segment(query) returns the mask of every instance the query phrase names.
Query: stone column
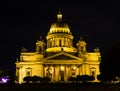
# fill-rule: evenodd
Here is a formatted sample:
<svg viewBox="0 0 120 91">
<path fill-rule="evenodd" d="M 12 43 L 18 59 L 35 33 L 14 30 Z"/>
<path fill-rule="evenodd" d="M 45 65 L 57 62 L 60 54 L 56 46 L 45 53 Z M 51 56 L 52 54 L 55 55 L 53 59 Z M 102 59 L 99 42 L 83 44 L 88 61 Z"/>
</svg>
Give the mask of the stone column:
<svg viewBox="0 0 120 91">
<path fill-rule="evenodd" d="M 81 72 L 81 67 L 82 66 L 78 65 L 78 75 L 81 75 L 82 71 Z"/>
<path fill-rule="evenodd" d="M 75 66 L 76 68 L 76 72 L 75 76 L 79 75 L 79 69 L 77 65 Z"/>
<path fill-rule="evenodd" d="M 59 48 L 59 38 L 57 38 L 57 45 Z"/>
<path fill-rule="evenodd" d="M 53 43 L 54 41 L 53 45 L 54 43 L 53 47 L 55 47 L 55 38 L 53 38 Z"/>
<path fill-rule="evenodd" d="M 68 46 L 68 41 L 66 37 L 65 44 L 67 48 Z"/>
<path fill-rule="evenodd" d="M 86 64 L 86 75 L 90 75 L 90 69 L 88 64 Z"/>
<path fill-rule="evenodd" d="M 54 44 L 55 42 L 54 46 L 56 47 L 56 36 L 54 39 Z"/>
<path fill-rule="evenodd" d="M 67 79 L 66 76 L 67 78 L 66 71 L 67 73 L 66 65 L 64 65 L 64 80 L 67 81 Z"/>
<path fill-rule="evenodd" d="M 66 47 L 68 47 L 68 41 L 66 37 Z"/>
<path fill-rule="evenodd" d="M 51 38 L 51 47 L 53 47 L 53 38 Z"/>
<path fill-rule="evenodd" d="M 83 76 L 85 74 L 84 70 L 85 72 L 84 68 L 84 64 L 83 63 L 81 67 L 82 73 Z"/>
<path fill-rule="evenodd" d="M 80 67 L 80 75 L 83 75 L 83 68 L 81 64 Z"/>
<path fill-rule="evenodd" d="M 59 48 L 59 38 L 57 38 L 57 45 Z"/>
<path fill-rule="evenodd" d="M 40 73 L 40 77 L 43 77 L 43 72 L 44 74 L 43 70 L 43 66 L 44 65 L 40 64 L 40 71 L 39 69 Z"/>
<path fill-rule="evenodd" d="M 64 46 L 64 36 L 62 39 L 62 46 Z"/>
<path fill-rule="evenodd" d="M 49 48 L 49 40 L 47 40 L 47 48 Z"/>
<path fill-rule="evenodd" d="M 66 65 L 66 80 L 68 80 L 69 70 L 68 65 Z"/>
<path fill-rule="evenodd" d="M 68 65 L 66 65 L 66 79 L 67 81 L 70 76 L 70 66 Z"/>
<path fill-rule="evenodd" d="M 59 79 L 59 66 L 57 64 L 55 67 L 55 79 L 53 80 L 58 81 Z"/>
<path fill-rule="evenodd" d="M 43 65 L 43 77 L 45 77 L 45 65 Z"/>
<path fill-rule="evenodd" d="M 53 65 L 53 81 L 57 80 L 56 79 L 55 75 L 56 71 L 55 73 L 56 69 L 55 67 L 57 66 Z"/>
<path fill-rule="evenodd" d="M 19 83 L 22 83 L 22 70 L 20 66 L 19 75 Z"/>
<path fill-rule="evenodd" d="M 72 39 L 70 39 L 70 47 L 72 47 Z"/>
<path fill-rule="evenodd" d="M 64 39 L 64 47 L 66 47 L 65 40 L 65 36 Z"/>
<path fill-rule="evenodd" d="M 56 39 L 52 38 L 52 47 L 56 46 L 55 45 L 55 40 Z"/>
<path fill-rule="evenodd" d="M 87 66 L 85 62 L 83 65 L 83 75 L 87 75 Z"/>
</svg>

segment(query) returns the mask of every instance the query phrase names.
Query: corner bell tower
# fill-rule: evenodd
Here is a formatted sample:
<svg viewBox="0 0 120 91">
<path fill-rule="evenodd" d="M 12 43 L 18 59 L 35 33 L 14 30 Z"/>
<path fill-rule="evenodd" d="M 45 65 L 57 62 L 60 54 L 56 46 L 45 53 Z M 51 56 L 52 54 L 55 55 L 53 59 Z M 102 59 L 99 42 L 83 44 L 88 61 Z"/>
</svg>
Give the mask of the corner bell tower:
<svg viewBox="0 0 120 91">
<path fill-rule="evenodd" d="M 82 37 L 81 35 L 80 39 L 76 45 L 77 45 L 77 51 L 80 53 L 85 53 L 86 51 L 86 43 L 82 38 Z"/>
<path fill-rule="evenodd" d="M 39 39 L 36 43 L 36 52 L 41 54 L 42 53 L 45 51 L 45 43 L 43 39 L 41 38 L 43 37 L 40 37 L 40 41 Z"/>
</svg>

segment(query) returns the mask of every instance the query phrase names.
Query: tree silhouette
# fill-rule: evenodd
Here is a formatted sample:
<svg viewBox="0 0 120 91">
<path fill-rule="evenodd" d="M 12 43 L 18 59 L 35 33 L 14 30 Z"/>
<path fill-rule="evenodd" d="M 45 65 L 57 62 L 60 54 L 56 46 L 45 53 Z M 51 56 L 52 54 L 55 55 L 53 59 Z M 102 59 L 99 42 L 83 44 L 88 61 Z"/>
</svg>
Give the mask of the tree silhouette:
<svg viewBox="0 0 120 91">
<path fill-rule="evenodd" d="M 117 80 L 115 76 L 109 75 L 110 76 L 106 75 L 101 75 L 101 74 L 97 76 L 97 79 L 102 82 L 109 81 L 116 81 Z"/>
<path fill-rule="evenodd" d="M 31 76 L 27 76 L 22 79 L 27 83 L 30 83 L 28 82 L 32 81 L 32 77 Z"/>
<path fill-rule="evenodd" d="M 27 83 L 31 82 L 30 81 L 35 83 L 39 81 L 42 81 L 42 78 L 38 76 L 27 76 L 22 79 Z"/>
<path fill-rule="evenodd" d="M 68 78 L 68 82 L 69 81 L 73 82 L 76 81 L 76 78 L 71 76 Z"/>
<path fill-rule="evenodd" d="M 32 82 L 36 82 L 41 81 L 42 78 L 38 76 L 33 76 L 32 78 Z"/>
<path fill-rule="evenodd" d="M 119 59 L 120 53 L 120 43 L 117 43 L 110 48 L 110 49 L 105 52 L 103 53 L 105 54 L 102 54 L 100 66 L 100 71 L 103 76 L 107 77 L 114 76 L 114 77 L 118 76 L 119 78 L 120 74 L 120 70 L 119 72 L 120 66 L 120 57 Z"/>
<path fill-rule="evenodd" d="M 48 76 L 44 77 L 43 77 L 41 81 L 44 82 L 50 82 L 51 81 L 50 77 L 46 77 Z"/>
<path fill-rule="evenodd" d="M 85 82 L 89 81 L 93 81 L 94 80 L 94 76 L 84 75 L 77 75 L 76 80 L 79 81 Z"/>
</svg>

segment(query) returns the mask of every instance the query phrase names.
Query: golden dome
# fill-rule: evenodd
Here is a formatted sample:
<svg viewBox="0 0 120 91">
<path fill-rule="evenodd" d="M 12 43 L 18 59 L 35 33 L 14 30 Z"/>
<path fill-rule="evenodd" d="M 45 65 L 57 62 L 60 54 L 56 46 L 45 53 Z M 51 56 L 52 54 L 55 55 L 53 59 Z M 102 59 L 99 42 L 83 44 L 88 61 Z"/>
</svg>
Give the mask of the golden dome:
<svg viewBox="0 0 120 91">
<path fill-rule="evenodd" d="M 60 33 L 58 32 L 63 33 L 70 33 L 70 30 L 68 24 L 63 21 L 62 20 L 62 14 L 59 12 L 57 15 L 57 21 L 53 23 L 52 24 L 50 28 L 50 32 L 48 33 Z"/>
</svg>

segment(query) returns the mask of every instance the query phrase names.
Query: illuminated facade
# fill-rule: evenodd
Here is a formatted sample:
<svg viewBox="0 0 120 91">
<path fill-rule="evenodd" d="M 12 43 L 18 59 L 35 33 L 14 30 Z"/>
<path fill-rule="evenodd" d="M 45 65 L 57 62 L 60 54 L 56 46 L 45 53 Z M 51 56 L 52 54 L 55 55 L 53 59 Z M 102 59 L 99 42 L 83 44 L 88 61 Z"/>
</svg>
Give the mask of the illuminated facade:
<svg viewBox="0 0 120 91">
<path fill-rule="evenodd" d="M 76 77 L 78 75 L 92 75 L 95 77 L 95 81 L 97 81 L 97 75 L 101 73 L 99 71 L 100 57 L 101 59 L 100 53 L 98 48 L 94 49 L 94 52 L 87 52 L 86 43 L 80 36 L 80 38 L 76 44 L 76 48 L 74 47 L 73 46 L 73 36 L 71 32 L 70 31 L 68 24 L 63 21 L 62 18 L 62 14 L 59 12 L 57 15 L 57 21 L 53 23 L 52 24 L 48 33 L 46 37 L 47 42 L 45 43 L 42 39 L 41 37 L 36 43 L 36 51 L 34 52 L 28 52 L 24 49 L 22 49 L 21 53 L 20 58 L 16 63 L 16 75 L 18 78 L 18 82 L 21 83 L 23 82 L 23 78 L 27 76 L 34 76 L 34 75 L 38 76 L 43 77 L 47 76 L 51 78 L 51 80 L 55 82 L 60 81 L 67 81 L 69 77 L 74 76 L 72 77 Z"/>
</svg>

